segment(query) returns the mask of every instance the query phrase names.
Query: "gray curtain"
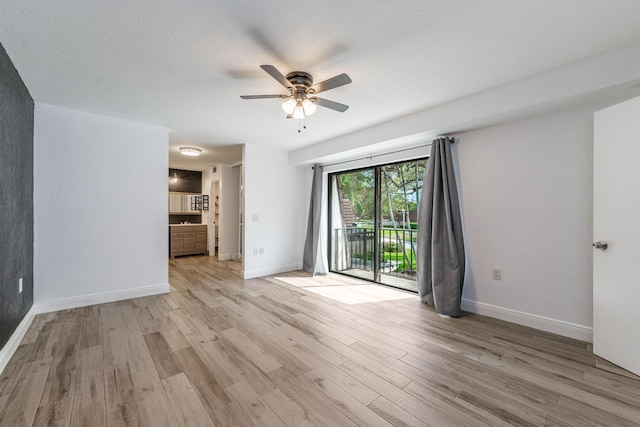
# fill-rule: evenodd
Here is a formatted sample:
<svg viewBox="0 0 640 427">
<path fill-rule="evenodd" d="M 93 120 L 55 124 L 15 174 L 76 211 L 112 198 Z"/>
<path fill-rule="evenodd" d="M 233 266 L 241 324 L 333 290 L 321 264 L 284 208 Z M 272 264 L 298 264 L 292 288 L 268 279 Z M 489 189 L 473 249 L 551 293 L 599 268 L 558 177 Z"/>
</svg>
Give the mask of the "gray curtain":
<svg viewBox="0 0 640 427">
<path fill-rule="evenodd" d="M 320 243 L 320 230 L 322 207 L 322 184 L 323 166 L 316 163 L 313 167 L 313 176 L 309 214 L 307 231 L 303 256 L 303 269 L 313 274 L 327 274 L 326 269 L 323 262 L 318 262 L 318 251 Z"/>
<path fill-rule="evenodd" d="M 418 220 L 417 259 L 417 282 L 419 294 L 422 301 L 435 308 L 436 312 L 454 317 L 459 317 L 465 269 L 465 261 L 462 222 L 450 146 L 454 139 L 446 137 L 433 140 L 424 180 Z"/>
</svg>

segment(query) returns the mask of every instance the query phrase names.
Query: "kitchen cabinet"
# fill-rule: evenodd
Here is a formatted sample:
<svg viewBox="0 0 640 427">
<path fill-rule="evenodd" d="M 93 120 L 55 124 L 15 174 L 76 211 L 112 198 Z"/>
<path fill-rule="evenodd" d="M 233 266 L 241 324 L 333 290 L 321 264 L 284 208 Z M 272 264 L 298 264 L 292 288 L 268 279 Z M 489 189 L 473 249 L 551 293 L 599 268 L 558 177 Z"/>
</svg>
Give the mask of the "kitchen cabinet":
<svg viewBox="0 0 640 427">
<path fill-rule="evenodd" d="M 169 225 L 170 243 L 170 254 L 171 258 L 183 255 L 194 255 L 199 254 L 208 255 L 207 244 L 207 225 L 193 224 L 175 224 Z"/>
</svg>

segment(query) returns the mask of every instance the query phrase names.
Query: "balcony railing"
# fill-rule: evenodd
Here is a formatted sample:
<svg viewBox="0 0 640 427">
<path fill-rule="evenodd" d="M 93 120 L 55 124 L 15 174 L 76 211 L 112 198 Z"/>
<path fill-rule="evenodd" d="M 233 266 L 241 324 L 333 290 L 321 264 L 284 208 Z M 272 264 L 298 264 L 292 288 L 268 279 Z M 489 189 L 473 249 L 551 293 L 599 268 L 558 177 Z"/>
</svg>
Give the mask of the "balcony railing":
<svg viewBox="0 0 640 427">
<path fill-rule="evenodd" d="M 374 228 L 349 227 L 334 229 L 332 266 L 334 271 L 343 271 L 355 269 L 366 271 L 374 271 L 375 237 L 375 232 Z M 379 252 L 380 272 L 388 275 L 415 280 L 416 266 L 416 255 L 415 251 L 416 245 L 417 231 L 412 229 L 394 228 L 379 228 L 380 248 Z"/>
</svg>

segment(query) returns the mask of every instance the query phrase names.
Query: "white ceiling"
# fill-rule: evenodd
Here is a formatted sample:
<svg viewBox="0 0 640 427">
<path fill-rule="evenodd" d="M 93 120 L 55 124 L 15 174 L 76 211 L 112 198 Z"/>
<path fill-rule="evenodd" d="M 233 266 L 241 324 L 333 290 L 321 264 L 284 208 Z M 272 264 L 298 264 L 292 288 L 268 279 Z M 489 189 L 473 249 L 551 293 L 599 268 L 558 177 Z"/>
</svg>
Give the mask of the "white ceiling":
<svg viewBox="0 0 640 427">
<path fill-rule="evenodd" d="M 170 129 L 170 166 L 197 170 L 217 162 L 234 163 L 242 149 L 219 147 L 247 143 L 267 145 L 292 150 L 564 65 L 640 40 L 640 0 L 418 0 L 372 1 L 339 0 L 313 1 L 255 0 L 58 0 L 54 1 L 6 0 L 0 1 L 0 39 L 36 102 L 164 126 Z M 277 99 L 241 101 L 240 94 L 282 94 L 284 89 L 258 66 L 271 63 L 284 74 L 297 69 L 312 73 L 316 83 L 343 72 L 352 76 L 353 84 L 325 92 L 322 97 L 351 105 L 345 114 L 321 108 L 307 120 L 307 129 L 299 133 L 297 120 L 286 120 Z M 203 148 L 204 154 L 200 160 L 180 159 L 176 148 L 184 144 Z"/>
</svg>

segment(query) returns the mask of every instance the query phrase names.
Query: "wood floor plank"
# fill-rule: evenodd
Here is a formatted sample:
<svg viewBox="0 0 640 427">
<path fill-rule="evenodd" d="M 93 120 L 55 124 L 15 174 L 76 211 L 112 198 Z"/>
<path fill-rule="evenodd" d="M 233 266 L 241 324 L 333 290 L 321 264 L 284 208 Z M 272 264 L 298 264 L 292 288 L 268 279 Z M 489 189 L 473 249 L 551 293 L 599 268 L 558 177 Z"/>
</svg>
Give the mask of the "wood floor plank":
<svg viewBox="0 0 640 427">
<path fill-rule="evenodd" d="M 353 396 L 364 405 L 368 405 L 380 395 L 342 370 L 303 346 L 295 346 L 296 354 L 315 370 L 345 391 Z"/>
<path fill-rule="evenodd" d="M 133 376 L 128 364 L 126 363 L 105 366 L 104 370 L 105 392 L 106 397 L 105 401 L 107 426 L 127 426 L 146 425 L 146 420 L 145 413 L 140 409 L 139 397 L 136 392 L 133 382 Z"/>
<path fill-rule="evenodd" d="M 558 376 L 551 375 L 539 370 L 531 369 L 525 369 L 518 361 L 495 360 L 490 358 L 486 358 L 481 361 L 490 366 L 541 387 L 546 388 L 561 395 L 571 396 L 576 399 L 612 415 L 626 419 L 635 423 L 640 424 L 640 412 L 638 409 L 640 405 L 628 402 L 622 402 L 617 399 L 612 399 L 599 393 L 593 393 L 592 390 L 585 390 L 576 380 Z"/>
<path fill-rule="evenodd" d="M 75 389 L 71 414 L 71 426 L 93 426 L 100 427 L 106 425 L 105 385 L 104 384 L 102 347 L 98 345 L 91 347 L 81 349 L 78 356 L 78 371 L 76 377 Z"/>
<path fill-rule="evenodd" d="M 101 331 L 100 318 L 97 314 L 99 311 L 99 307 L 94 306 L 82 308 L 82 329 L 80 335 L 80 349 L 84 349 L 102 344 L 102 336 Z"/>
<path fill-rule="evenodd" d="M 312 427 L 318 425 L 318 421 L 303 409 L 292 399 L 285 394 L 280 389 L 277 389 L 262 396 L 262 399 L 283 422 L 286 425 L 290 427 Z"/>
<path fill-rule="evenodd" d="M 302 383 L 284 368 L 279 368 L 269 373 L 268 375 L 281 391 L 293 399 L 308 413 L 322 425 L 327 427 L 340 426 L 348 427 L 357 425 L 334 406 L 330 399 L 313 389 L 306 386 Z"/>
<path fill-rule="evenodd" d="M 168 378 L 162 380 L 168 399 L 176 418 L 178 426 L 200 426 L 204 427 L 209 426 L 213 427 L 214 425 L 206 410 L 188 379 L 184 373 L 180 373 Z"/>
<path fill-rule="evenodd" d="M 71 417 L 72 404 L 74 395 L 79 347 L 79 343 L 82 320 L 81 311 L 68 310 L 62 318 L 62 328 L 65 332 L 61 334 L 55 346 L 55 351 L 43 393 L 34 421 L 34 425 L 68 425 Z"/>
<path fill-rule="evenodd" d="M 355 423 L 359 425 L 372 426 L 379 426 L 390 427 L 391 425 L 365 405 L 317 372 L 312 371 L 300 377 L 302 383 L 310 387 L 314 387 L 331 400 L 340 411 Z"/>
<path fill-rule="evenodd" d="M 105 368 L 119 365 L 127 363 L 127 354 L 122 331 L 115 329 L 110 329 L 108 330 L 102 329 L 102 339 L 103 361 Z"/>
<path fill-rule="evenodd" d="M 56 346 L 58 342 L 63 326 L 63 318 L 64 312 L 59 312 L 48 315 L 40 333 L 33 344 L 31 354 L 28 359 L 30 361 L 48 359 L 53 358 Z"/>
<path fill-rule="evenodd" d="M 153 333 L 144 335 L 144 340 L 159 376 L 162 379 L 172 376 L 183 371 L 176 361 L 173 353 L 163 335 L 159 332 L 155 332 Z"/>
<path fill-rule="evenodd" d="M 389 400 L 382 396 L 381 396 L 369 405 L 370 408 L 388 422 L 394 426 L 399 427 L 411 427 L 428 426 L 430 425 L 425 423 Z"/>
<path fill-rule="evenodd" d="M 42 396 L 51 366 L 53 359 L 49 359 L 37 360 L 24 365 L 23 368 L 17 376 L 18 380 L 11 392 L 7 397 L 6 403 L 0 414 L 0 425 L 16 427 L 29 426 L 33 425 L 38 406 Z"/>
<path fill-rule="evenodd" d="M 172 427 L 176 425 L 177 421 L 168 399 L 160 378 L 155 370 L 147 370 L 149 371 L 131 372 L 131 380 L 137 402 L 137 407 L 143 424 L 152 427 Z"/>
<path fill-rule="evenodd" d="M 21 344 L 16 351 L 10 361 L 6 366 L 4 370 L 0 375 L 0 414 L 5 406 L 8 399 L 15 387 L 21 377 L 20 373 L 26 363 L 28 363 L 31 358 L 34 345 L 33 340 L 31 343 Z"/>
<path fill-rule="evenodd" d="M 129 366 L 132 372 L 139 372 L 153 369 L 155 365 L 141 331 L 136 329 L 132 329 L 123 331 L 122 336 Z"/>
<path fill-rule="evenodd" d="M 200 358 L 208 370 L 215 379 L 217 383 L 224 387 L 231 385 L 243 379 L 243 371 L 238 365 L 231 360 L 229 354 L 219 349 L 215 342 L 204 342 L 193 346 L 192 348 Z"/>
<path fill-rule="evenodd" d="M 260 347 L 253 342 L 245 335 L 237 329 L 233 328 L 224 331 L 223 334 L 235 347 L 258 367 L 262 372 L 267 373 L 282 366 L 277 360 L 268 354 Z"/>
<path fill-rule="evenodd" d="M 271 408 L 267 406 L 253 389 L 245 382 L 240 382 L 226 388 L 226 391 L 244 412 L 247 418 L 251 419 L 253 423 L 258 426 L 275 427 L 279 427 L 283 425 L 283 421 L 275 414 Z"/>
<path fill-rule="evenodd" d="M 216 410 L 209 414 L 216 427 L 227 427 L 250 426 L 260 427 L 255 425 L 239 406 L 235 402 L 231 402 L 230 404 Z"/>
<path fill-rule="evenodd" d="M 312 276 L 300 270 L 246 281 L 240 278 L 241 262 L 219 261 L 214 257 L 196 256 L 169 260 L 170 293 L 38 315 L 0 377 L 0 425 L 12 427 L 39 425 L 142 426 L 210 425 L 223 426 L 417 426 L 640 426 L 640 378 L 594 355 L 592 344 L 469 313 L 455 319 L 444 319 L 412 295 L 341 275 Z"/>
<path fill-rule="evenodd" d="M 175 356 L 178 364 L 189 380 L 199 397 L 201 401 L 209 413 L 217 409 L 227 405 L 232 402 L 229 397 L 217 380 L 198 355 L 192 348 L 189 348 L 178 351 Z"/>
<path fill-rule="evenodd" d="M 252 360 L 247 358 L 245 354 L 239 351 L 234 345 L 224 337 L 213 343 L 219 352 L 228 355 L 228 359 L 238 367 L 241 373 L 242 381 L 246 381 L 260 396 L 274 390 L 276 387 L 267 374 L 258 367 Z"/>
</svg>

